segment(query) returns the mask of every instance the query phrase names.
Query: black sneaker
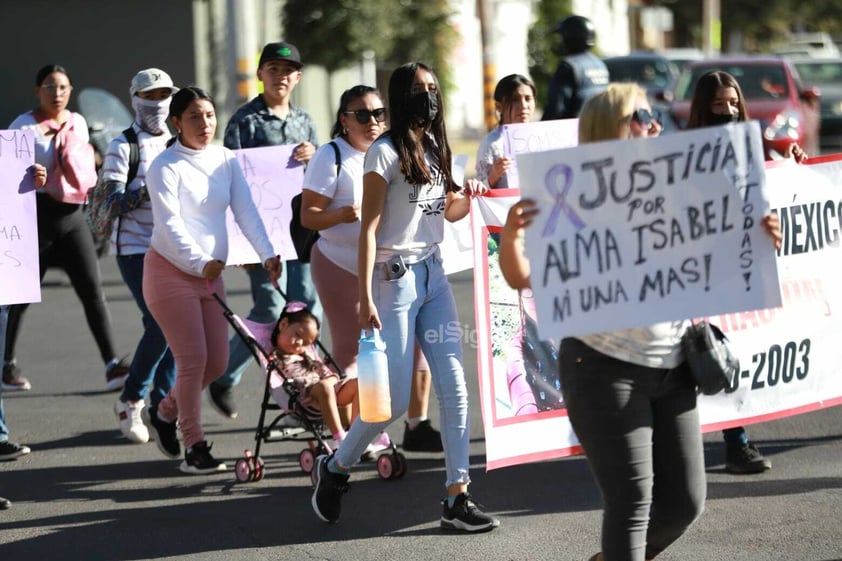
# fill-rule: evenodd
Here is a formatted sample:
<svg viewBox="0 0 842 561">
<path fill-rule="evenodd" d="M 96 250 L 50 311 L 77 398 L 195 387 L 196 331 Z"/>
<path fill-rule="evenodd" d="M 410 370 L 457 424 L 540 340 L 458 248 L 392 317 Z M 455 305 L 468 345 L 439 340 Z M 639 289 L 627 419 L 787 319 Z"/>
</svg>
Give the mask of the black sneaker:
<svg viewBox="0 0 842 561">
<path fill-rule="evenodd" d="M 405 421 L 405 429 L 402 447 L 406 451 L 429 452 L 443 452 L 443 447 L 440 432 L 434 429 L 429 420 L 424 420 L 414 429 L 409 429 L 409 424 Z"/>
<path fill-rule="evenodd" d="M 317 459 L 314 469 L 315 475 L 315 488 L 311 500 L 311 504 L 316 515 L 323 521 L 333 524 L 337 522 L 340 516 L 342 495 L 348 491 L 349 487 L 349 474 L 337 474 L 329 471 L 327 464 L 332 456 L 321 455 Z"/>
<path fill-rule="evenodd" d="M 192 474 L 208 474 L 218 472 L 226 471 L 227 467 L 225 463 L 214 458 L 210 452 L 212 446 L 205 441 L 201 441 L 193 446 L 186 449 L 185 454 L 185 459 L 182 463 L 179 468 L 183 473 Z"/>
<path fill-rule="evenodd" d="M 238 415 L 238 411 L 233 398 L 233 389 L 230 387 L 226 387 L 212 383 L 209 386 L 209 393 L 212 406 L 222 415 L 230 419 L 235 419 Z"/>
<path fill-rule="evenodd" d="M 31 453 L 30 447 L 7 441 L 2 441 L 0 444 L 0 461 L 11 460 Z"/>
<path fill-rule="evenodd" d="M 181 454 L 181 448 L 177 436 L 177 428 L 175 422 L 166 422 L 160 419 L 157 415 L 157 405 L 142 409 L 142 418 L 149 428 L 160 451 L 166 456 L 173 459 L 177 459 Z"/>
<path fill-rule="evenodd" d="M 27 379 L 21 375 L 21 371 L 14 360 L 10 362 L 4 363 L 2 375 L 2 390 L 7 392 L 22 391 L 29 391 L 31 388 L 31 384 L 28 379 Z"/>
<path fill-rule="evenodd" d="M 11 508 L 12 504 L 8 499 L 1 497 L 0 498 L 0 510 L 5 510 Z"/>
<path fill-rule="evenodd" d="M 741 446 L 726 448 L 726 461 L 725 468 L 727 472 L 734 474 L 750 474 L 761 473 L 767 470 L 771 469 L 771 461 L 763 456 L 761 453 L 753 444 L 748 443 Z"/>
<path fill-rule="evenodd" d="M 453 530 L 467 532 L 484 532 L 489 531 L 499 526 L 499 520 L 482 512 L 474 501 L 469 493 L 462 493 L 456 497 L 453 507 L 448 507 L 448 499 L 442 500 L 443 508 L 443 513 L 441 519 L 441 528 L 447 530 Z"/>
</svg>

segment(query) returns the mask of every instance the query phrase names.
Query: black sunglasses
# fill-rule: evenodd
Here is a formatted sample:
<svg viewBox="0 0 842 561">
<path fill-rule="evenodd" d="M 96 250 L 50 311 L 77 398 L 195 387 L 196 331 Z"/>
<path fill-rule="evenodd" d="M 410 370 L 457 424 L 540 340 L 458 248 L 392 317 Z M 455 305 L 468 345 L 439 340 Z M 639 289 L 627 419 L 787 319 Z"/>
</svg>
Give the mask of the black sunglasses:
<svg viewBox="0 0 842 561">
<path fill-rule="evenodd" d="M 662 124 L 661 112 L 657 110 L 650 111 L 642 108 L 634 111 L 631 116 L 631 119 L 636 121 L 644 126 L 651 126 L 652 121 Z"/>
<path fill-rule="evenodd" d="M 361 124 L 368 124 L 373 116 L 376 122 L 384 122 L 386 119 L 386 114 L 387 110 L 384 108 L 379 108 L 374 110 L 363 109 L 352 111 L 343 111 L 344 114 L 353 114 L 357 122 Z"/>
</svg>

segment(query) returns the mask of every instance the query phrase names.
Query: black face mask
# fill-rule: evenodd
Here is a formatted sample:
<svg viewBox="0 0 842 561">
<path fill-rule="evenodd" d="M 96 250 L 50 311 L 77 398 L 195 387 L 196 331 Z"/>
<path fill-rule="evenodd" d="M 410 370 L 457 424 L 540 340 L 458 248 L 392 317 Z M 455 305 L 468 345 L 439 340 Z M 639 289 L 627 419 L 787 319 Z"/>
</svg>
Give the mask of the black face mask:
<svg viewBox="0 0 842 561">
<path fill-rule="evenodd" d="M 731 123 L 735 123 L 739 121 L 739 114 L 723 114 L 709 113 L 708 117 L 708 121 L 710 125 L 722 125 Z"/>
<path fill-rule="evenodd" d="M 437 94 L 434 92 L 419 92 L 411 96 L 409 101 L 408 108 L 412 116 L 422 121 L 430 123 L 435 119 L 439 111 Z"/>
</svg>

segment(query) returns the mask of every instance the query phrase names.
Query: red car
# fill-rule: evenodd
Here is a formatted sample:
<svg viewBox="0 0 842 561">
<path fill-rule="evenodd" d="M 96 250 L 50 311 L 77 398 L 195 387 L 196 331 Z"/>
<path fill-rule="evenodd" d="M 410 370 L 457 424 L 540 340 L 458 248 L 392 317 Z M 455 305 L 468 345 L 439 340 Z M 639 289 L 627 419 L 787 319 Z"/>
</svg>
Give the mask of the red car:
<svg viewBox="0 0 842 561">
<path fill-rule="evenodd" d="M 787 58 L 768 57 L 752 57 L 708 59 L 690 63 L 684 70 L 677 81 L 670 113 L 678 128 L 684 129 L 688 120 L 691 102 L 696 82 L 700 76 L 714 69 L 727 72 L 736 78 L 744 94 L 749 117 L 760 121 L 766 159 L 784 154 L 790 144 L 797 143 L 810 155 L 819 155 L 819 131 L 820 127 L 819 90 L 803 87 L 797 71 Z"/>
</svg>

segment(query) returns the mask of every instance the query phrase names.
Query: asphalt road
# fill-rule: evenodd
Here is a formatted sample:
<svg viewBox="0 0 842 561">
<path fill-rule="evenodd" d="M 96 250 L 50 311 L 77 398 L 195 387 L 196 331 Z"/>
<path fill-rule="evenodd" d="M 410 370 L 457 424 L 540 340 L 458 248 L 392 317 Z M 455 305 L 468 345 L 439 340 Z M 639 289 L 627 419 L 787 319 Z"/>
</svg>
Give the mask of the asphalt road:
<svg viewBox="0 0 842 561">
<path fill-rule="evenodd" d="M 288 442 L 265 444 L 266 477 L 260 482 L 237 483 L 232 472 L 209 476 L 186 476 L 177 471 L 178 461 L 166 459 L 153 444 L 132 445 L 121 437 L 111 408 L 117 394 L 104 392 L 104 372 L 76 296 L 58 271 L 48 272 L 41 304 L 30 307 L 22 332 L 18 360 L 34 386 L 31 392 L 6 395 L 7 420 L 14 440 L 31 445 L 32 454 L 16 461 L 0 463 L 0 494 L 15 502 L 11 510 L 0 511 L 0 561 L 185 559 L 189 560 L 314 559 L 349 561 L 373 559 L 548 560 L 585 560 L 599 549 L 600 498 L 583 457 L 506 468 L 486 473 L 473 349 L 466 349 L 466 367 L 472 394 L 472 493 L 503 521 L 498 531 L 475 536 L 443 535 L 437 528 L 445 475 L 441 454 L 408 454 L 409 471 L 401 481 L 381 481 L 371 464 L 355 470 L 340 524 L 331 527 L 320 522 L 310 510 L 310 484 L 296 462 L 302 445 Z M 709 498 L 706 511 L 694 527 L 659 559 L 695 561 L 736 560 L 842 560 L 842 409 L 836 408 L 750 427 L 750 436 L 774 462 L 772 471 L 757 476 L 734 476 L 723 472 L 724 450 L 717 435 L 706 435 Z M 244 449 L 252 447 L 262 389 L 258 368 L 253 365 L 236 393 L 241 417 L 229 422 L 206 406 L 205 424 L 216 455 L 232 463 Z M 140 333 L 139 314 L 110 257 L 101 263 L 119 348 L 130 354 Z M 473 325 L 472 274 L 464 273 L 452 278 L 462 321 Z M 231 304 L 238 313 L 246 314 L 249 303 L 245 273 L 235 270 L 226 272 Z M 402 434 L 396 425 L 391 435 L 400 442 Z"/>
</svg>

